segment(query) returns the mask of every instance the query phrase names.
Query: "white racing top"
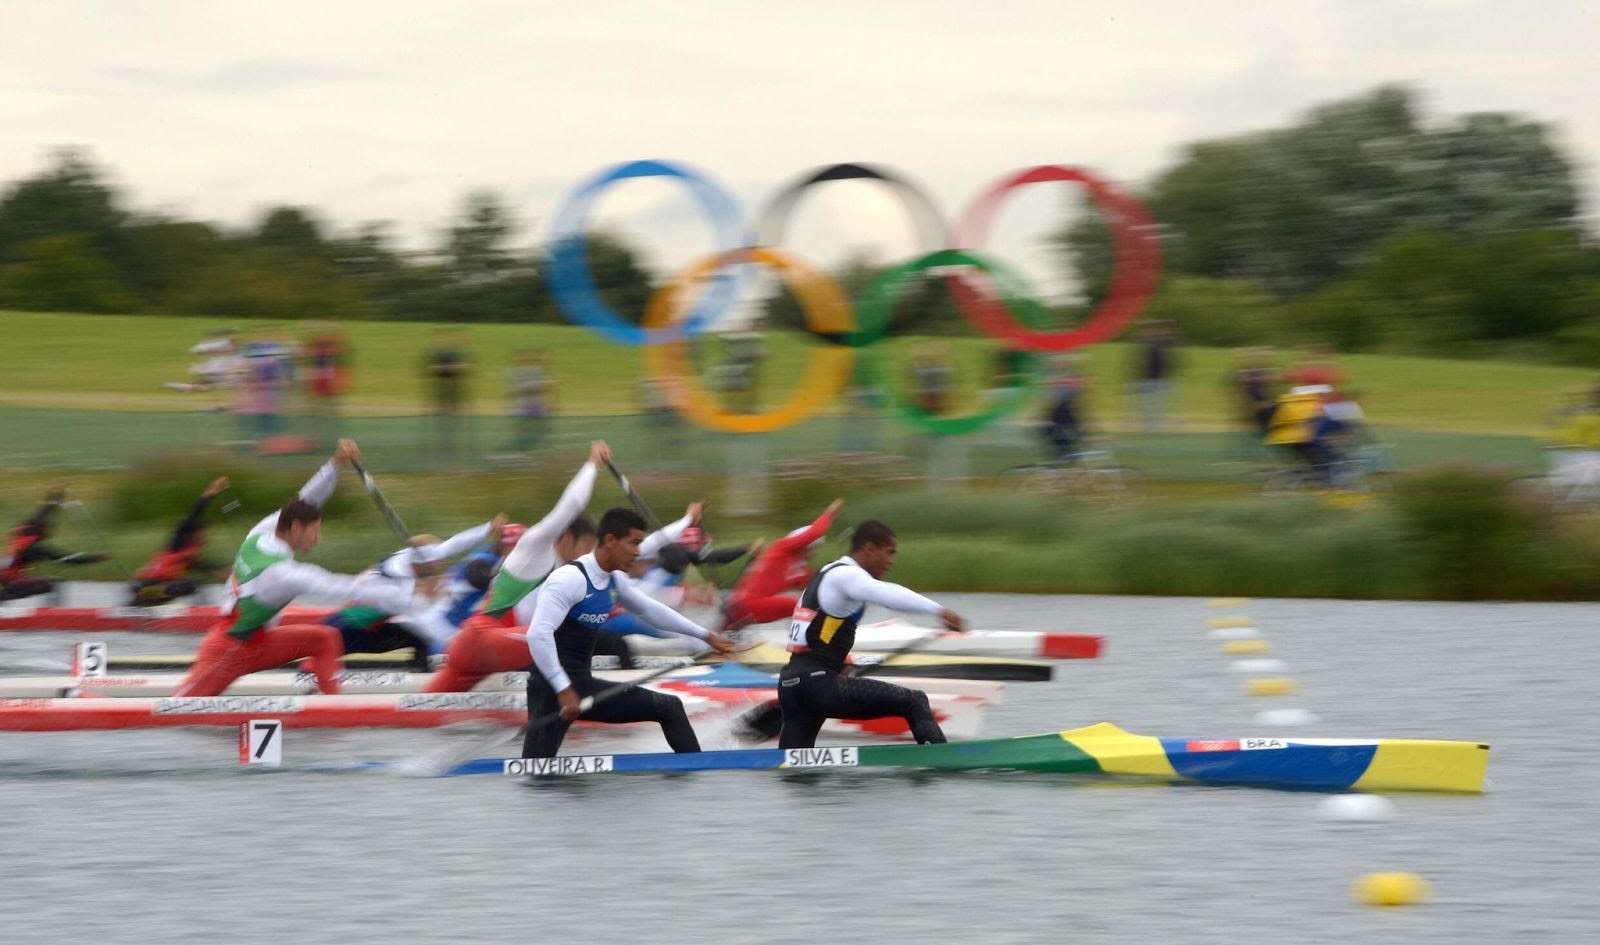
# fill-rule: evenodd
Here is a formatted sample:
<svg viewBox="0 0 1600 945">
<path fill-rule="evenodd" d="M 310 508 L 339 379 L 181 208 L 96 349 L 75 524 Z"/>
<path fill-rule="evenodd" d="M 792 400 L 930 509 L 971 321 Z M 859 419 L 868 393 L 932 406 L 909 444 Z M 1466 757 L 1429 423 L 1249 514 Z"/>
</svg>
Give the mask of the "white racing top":
<svg viewBox="0 0 1600 945">
<path fill-rule="evenodd" d="M 575 568 L 560 568 L 550 575 L 530 598 L 534 600 L 534 613 L 526 634 L 535 666 L 558 693 L 571 685 L 570 678 L 560 665 L 554 635 L 572 609 L 586 598 L 591 583 L 596 590 L 604 590 L 615 584 L 617 602 L 659 629 L 706 641 L 709 632 L 638 589 L 633 581 L 620 571 L 608 572 L 599 565 L 591 552 L 577 559 Z"/>
</svg>

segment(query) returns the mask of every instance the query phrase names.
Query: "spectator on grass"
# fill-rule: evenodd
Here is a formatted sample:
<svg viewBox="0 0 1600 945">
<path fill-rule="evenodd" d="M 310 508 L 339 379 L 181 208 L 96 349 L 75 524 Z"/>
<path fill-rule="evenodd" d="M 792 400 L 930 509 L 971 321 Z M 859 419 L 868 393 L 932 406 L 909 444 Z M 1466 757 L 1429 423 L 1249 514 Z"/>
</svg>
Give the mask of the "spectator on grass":
<svg viewBox="0 0 1600 945">
<path fill-rule="evenodd" d="M 462 420 L 467 394 L 467 386 L 472 368 L 466 334 L 460 330 L 440 329 L 434 332 L 432 342 L 425 355 L 422 367 L 425 382 L 430 389 L 434 418 L 434 444 L 440 455 L 452 459 L 460 459 L 464 454 Z"/>
<path fill-rule="evenodd" d="M 916 406 L 926 415 L 935 417 L 944 415 L 949 408 L 950 395 L 954 386 L 955 374 L 949 351 L 945 345 L 935 341 L 922 341 L 914 349 L 908 365 L 910 386 Z"/>
<path fill-rule="evenodd" d="M 545 352 L 537 350 L 525 349 L 516 354 L 507 376 L 509 392 L 513 404 L 515 429 L 512 449 L 516 452 L 527 452 L 533 450 L 544 440 L 549 417 L 553 414 L 554 382 L 546 368 Z"/>
<path fill-rule="evenodd" d="M 339 401 L 347 390 L 349 381 L 349 354 L 343 333 L 334 324 L 320 323 L 312 326 L 311 333 L 302 349 L 305 366 L 306 392 L 319 427 L 319 435 L 330 442 L 338 438 L 340 422 Z"/>
<path fill-rule="evenodd" d="M 1176 350 L 1177 336 L 1173 322 L 1164 320 L 1141 323 L 1135 347 L 1132 385 L 1138 397 L 1142 428 L 1147 432 L 1158 432 L 1166 427 L 1166 417 L 1177 366 Z"/>
<path fill-rule="evenodd" d="M 1546 440 L 1550 447 L 1547 451 L 1551 477 L 1563 480 L 1576 480 L 1592 473 L 1600 463 L 1600 381 L 1591 386 L 1575 387 L 1565 392 L 1560 405 L 1548 416 Z"/>
<path fill-rule="evenodd" d="M 1298 360 L 1285 374 L 1285 384 L 1289 387 L 1324 386 L 1335 389 L 1345 384 L 1345 374 L 1338 366 L 1333 348 L 1327 345 L 1312 345 L 1303 349 Z"/>
<path fill-rule="evenodd" d="M 1083 442 L 1086 432 L 1084 405 L 1088 382 L 1086 356 L 1080 353 L 1067 353 L 1054 358 L 1054 368 L 1047 386 L 1050 393 L 1049 408 L 1039 431 L 1046 442 L 1049 462 L 1068 460 L 1083 449 Z"/>
<path fill-rule="evenodd" d="M 293 347 L 272 329 L 262 329 L 253 334 L 242 350 L 242 373 L 244 393 L 242 414 L 255 419 L 247 424 L 250 434 L 259 442 L 280 434 L 284 426 L 285 397 L 294 380 Z"/>
<path fill-rule="evenodd" d="M 760 413 L 760 395 L 762 366 L 768 356 L 763 319 L 756 317 L 745 329 L 723 333 L 722 340 L 725 356 L 723 388 L 729 408 L 745 413 Z"/>
</svg>

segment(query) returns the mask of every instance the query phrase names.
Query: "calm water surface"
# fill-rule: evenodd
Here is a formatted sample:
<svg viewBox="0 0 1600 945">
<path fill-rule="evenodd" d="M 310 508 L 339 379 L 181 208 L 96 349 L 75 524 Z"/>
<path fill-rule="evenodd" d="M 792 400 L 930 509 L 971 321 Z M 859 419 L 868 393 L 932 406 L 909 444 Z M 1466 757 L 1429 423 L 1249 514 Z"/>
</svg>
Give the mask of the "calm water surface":
<svg viewBox="0 0 1600 945">
<path fill-rule="evenodd" d="M 1257 600 L 1249 612 L 1303 689 L 1294 699 L 1250 699 L 1203 626 L 1212 612 L 1199 599 L 952 595 L 947 600 L 985 629 L 1076 629 L 1108 634 L 1107 658 L 1063 664 L 1053 684 L 1013 684 L 987 721 L 990 735 L 1030 734 L 1107 720 L 1144 735 L 1281 735 L 1253 718 L 1265 706 L 1303 706 L 1321 716 L 1300 735 L 1441 737 L 1492 742 L 1490 792 L 1482 796 L 1396 796 L 1397 818 L 1385 824 L 1327 824 L 1314 816 L 1321 795 L 1232 788 L 1115 785 L 1060 776 L 1009 774 L 801 776 L 729 771 L 529 785 L 492 777 L 422 780 L 381 773 L 239 772 L 233 732 L 0 734 L 0 942 L 192 943 L 541 942 L 1124 942 L 1600 942 L 1600 819 L 1594 758 L 1600 605 L 1521 605 Z M 460 733 L 290 733 L 286 763 L 402 757 Z M 1433 884 L 1434 901 L 1416 909 L 1380 912 L 1349 903 L 1348 887 L 1363 872 L 1413 870 Z M 64 634 L 0 634 L 0 663 L 63 658 Z M 166 652 L 194 644 L 188 637 L 104 635 L 117 653 Z M 568 742 L 575 748 L 656 750 L 655 735 Z"/>
</svg>

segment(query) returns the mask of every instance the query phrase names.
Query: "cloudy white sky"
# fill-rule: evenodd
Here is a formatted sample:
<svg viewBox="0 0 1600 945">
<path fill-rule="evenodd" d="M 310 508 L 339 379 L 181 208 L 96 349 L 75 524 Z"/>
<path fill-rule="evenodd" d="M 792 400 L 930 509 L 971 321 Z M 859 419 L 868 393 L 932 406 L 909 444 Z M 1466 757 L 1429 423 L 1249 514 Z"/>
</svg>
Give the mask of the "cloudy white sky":
<svg viewBox="0 0 1600 945">
<path fill-rule="evenodd" d="M 571 186 L 603 166 L 640 157 L 674 158 L 695 165 L 725 185 L 751 214 L 778 184 L 815 165 L 849 160 L 887 163 L 928 186 L 948 217 L 1003 172 L 1037 163 L 1079 163 L 1120 181 L 1138 182 L 1170 163 L 1186 141 L 1283 124 L 1312 105 L 1395 80 L 1416 83 L 1435 115 L 1512 109 L 1550 123 L 1579 171 L 1591 213 L 1599 198 L 1600 114 L 1592 99 L 1600 77 L 1600 4 L 1543 0 L 1535 5 L 1470 0 L 1303 2 L 971 0 L 590 2 L 354 0 L 250 2 L 9 0 L 0 8 L 0 182 L 37 172 L 55 146 L 82 145 L 112 171 L 135 205 L 238 225 L 274 203 L 310 204 L 339 226 L 389 219 L 408 245 L 429 245 L 471 187 L 498 189 L 528 225 L 518 240 L 535 244 Z M 805 201 L 790 245 L 826 265 L 857 246 L 889 259 L 914 245 L 892 203 L 866 185 L 838 184 Z M 669 185 L 643 181 L 610 191 L 597 209 L 607 225 L 626 231 L 660 268 L 678 266 L 713 244 L 687 197 Z M 1066 189 L 1047 186 L 1019 195 L 1001 219 L 995 246 L 1037 278 L 1053 279 L 1041 239 L 1060 220 Z"/>
</svg>

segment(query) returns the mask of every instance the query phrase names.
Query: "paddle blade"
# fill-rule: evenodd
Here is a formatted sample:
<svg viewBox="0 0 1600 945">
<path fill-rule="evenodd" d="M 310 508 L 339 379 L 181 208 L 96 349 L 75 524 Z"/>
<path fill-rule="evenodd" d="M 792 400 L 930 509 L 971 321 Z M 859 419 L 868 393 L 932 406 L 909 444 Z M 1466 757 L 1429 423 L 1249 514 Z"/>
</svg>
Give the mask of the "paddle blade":
<svg viewBox="0 0 1600 945">
<path fill-rule="evenodd" d="M 778 737 L 782 728 L 783 716 L 777 700 L 773 699 L 765 702 L 745 712 L 735 721 L 732 732 L 735 738 L 748 743 L 765 741 Z"/>
</svg>

